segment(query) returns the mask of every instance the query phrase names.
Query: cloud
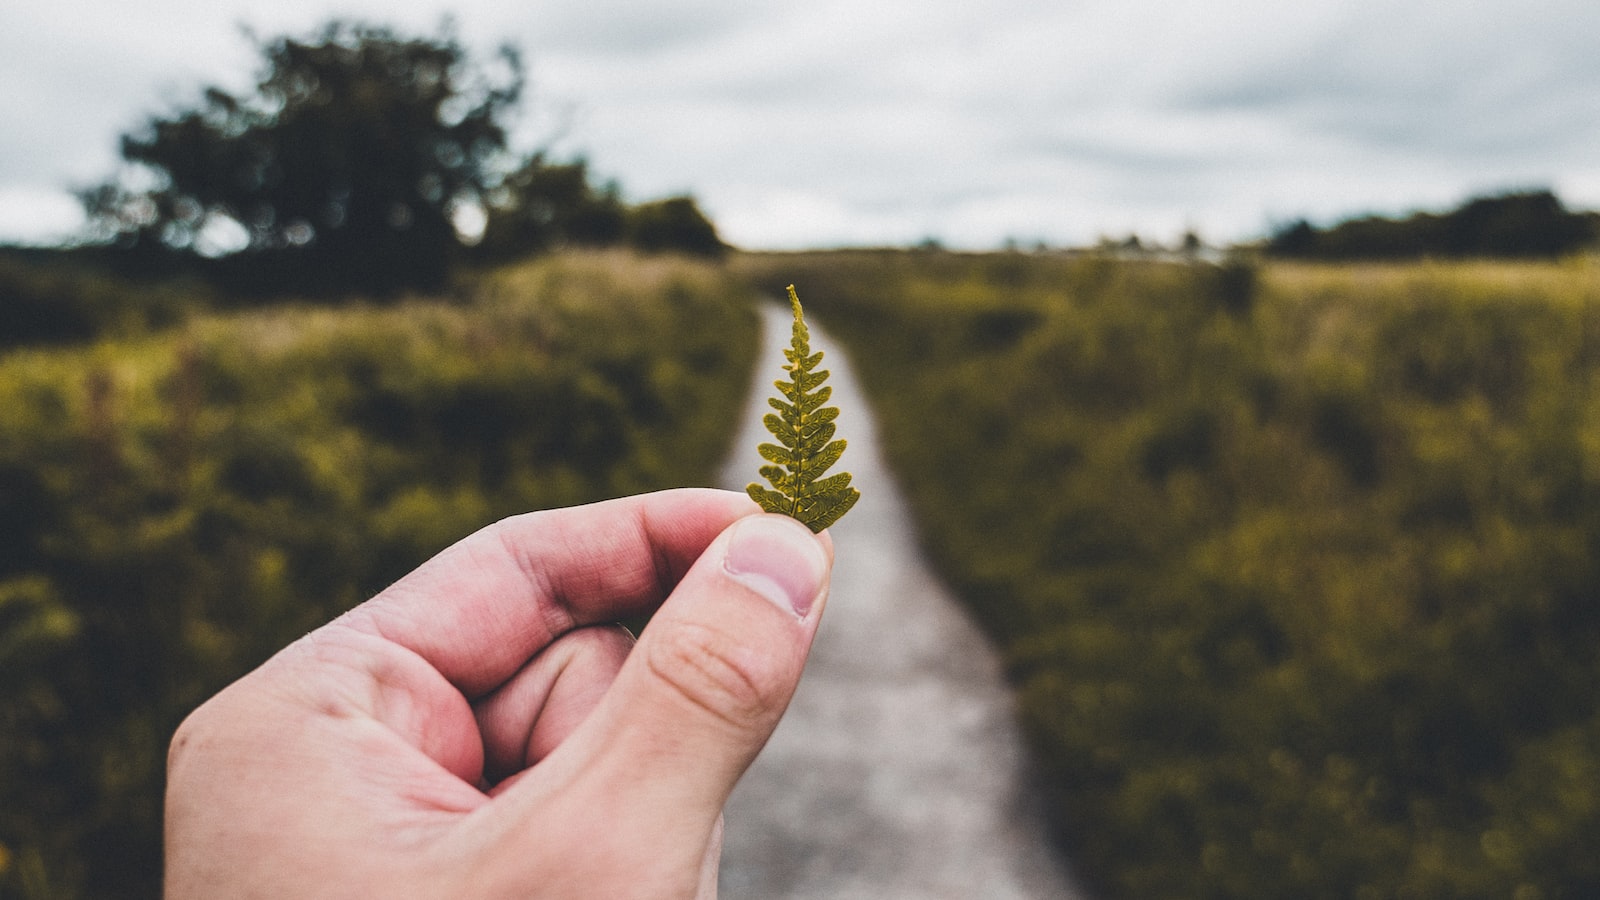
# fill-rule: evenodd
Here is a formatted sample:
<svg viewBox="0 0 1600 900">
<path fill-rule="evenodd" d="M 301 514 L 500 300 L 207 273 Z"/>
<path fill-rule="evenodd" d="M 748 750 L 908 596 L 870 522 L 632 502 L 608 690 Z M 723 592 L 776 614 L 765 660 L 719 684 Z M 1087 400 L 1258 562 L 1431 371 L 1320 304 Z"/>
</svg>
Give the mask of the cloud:
<svg viewBox="0 0 1600 900">
<path fill-rule="evenodd" d="M 0 242 L 50 244 L 71 239 L 83 227 L 84 219 L 81 206 L 69 195 L 50 187 L 0 186 Z"/>
<path fill-rule="evenodd" d="M 1291 57 L 1244 58 L 1232 71 L 1220 72 L 1177 97 L 1182 107 L 1198 111 L 1252 110 L 1281 119 L 1314 134 L 1417 156 L 1487 157 L 1508 152 L 1565 152 L 1590 141 L 1594 134 L 1594 98 L 1600 95 L 1600 58 L 1588 40 L 1573 40 L 1573 34 L 1592 34 L 1600 25 L 1600 6 L 1560 3 L 1478 4 L 1447 8 L 1427 3 L 1377 6 L 1367 3 L 1352 5 L 1350 17 L 1331 23 Z"/>
<path fill-rule="evenodd" d="M 534 89 L 519 139 L 588 156 L 596 173 L 617 178 L 635 200 L 683 191 L 698 194 L 730 240 L 746 246 L 902 242 L 936 234 L 954 245 L 992 246 L 1008 236 L 1078 243 L 1133 230 L 1174 236 L 1189 226 L 1220 238 L 1246 237 L 1286 218 L 1450 205 L 1477 191 L 1548 183 L 1577 205 L 1600 205 L 1600 56 L 1591 49 L 1600 10 L 1591 0 L 1346 0 L 1195 2 L 1188 0 L 992 0 L 984 5 L 941 0 L 819 0 L 806 4 L 761 4 L 724 0 L 549 0 L 537 5 L 499 0 L 464 0 L 451 6 L 466 40 L 484 50 L 508 38 L 527 52 Z M 102 174 L 113 164 L 116 134 L 162 104 L 190 97 L 202 82 L 247 77 L 254 63 L 235 23 L 249 21 L 264 34 L 309 30 L 334 10 L 322 0 L 247 6 L 239 0 L 158 0 L 131 14 L 110 0 L 60 0 L 20 6 L 0 44 L 0 79 L 30 87 L 0 94 L 0 115 L 30 127 L 0 138 L 0 184 L 38 189 Z M 342 13 L 431 32 L 446 6 L 345 0 Z"/>
<path fill-rule="evenodd" d="M 770 16 L 760 5 L 736 0 L 678 0 L 672 3 L 642 3 L 625 0 L 601 0 L 597 2 L 548 2 L 537 5 L 509 6 L 494 16 L 504 28 L 523 34 L 529 46 L 545 53 L 600 59 L 620 57 L 631 65 L 680 48 L 712 42 Z"/>
</svg>

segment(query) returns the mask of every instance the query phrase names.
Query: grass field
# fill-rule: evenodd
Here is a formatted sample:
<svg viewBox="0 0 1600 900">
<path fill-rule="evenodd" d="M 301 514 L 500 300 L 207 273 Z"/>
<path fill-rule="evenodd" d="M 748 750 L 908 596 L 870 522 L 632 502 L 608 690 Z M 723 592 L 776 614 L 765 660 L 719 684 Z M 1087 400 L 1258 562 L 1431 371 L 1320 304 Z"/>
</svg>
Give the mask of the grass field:
<svg viewBox="0 0 1600 900">
<path fill-rule="evenodd" d="M 590 255 L 515 266 L 466 280 L 451 297 L 416 297 L 391 305 L 287 306 L 223 315 L 172 300 L 171 326 L 151 330 L 125 324 L 97 342 L 0 354 L 0 773 L 0 897 L 150 897 L 159 894 L 161 793 L 166 743 L 175 725 L 195 705 L 290 641 L 381 588 L 444 546 L 503 515 L 667 487 L 710 483 L 747 390 L 759 326 L 745 287 L 716 267 L 619 255 Z"/>
<path fill-rule="evenodd" d="M 1002 650 L 1049 789 L 1060 839 L 1097 896 L 1116 897 L 1583 897 L 1600 895 L 1592 838 L 1600 827 L 1600 493 L 1600 263 L 1353 266 L 1132 261 L 1098 256 L 861 251 L 735 256 L 723 267 L 617 255 L 567 255 L 469 277 L 447 296 L 228 312 L 230 300 L 170 283 L 128 292 L 80 274 L 7 268 L 0 290 L 33 291 L 39 301 L 0 357 L 0 831 L 0 897 L 151 897 L 158 883 L 161 772 L 166 736 L 190 707 L 294 637 L 363 598 L 452 540 L 507 513 L 708 480 L 732 433 L 757 343 L 751 296 L 797 283 L 810 313 L 849 347 L 932 556 Z"/>
<path fill-rule="evenodd" d="M 1028 732 L 1050 777 L 1059 836 L 1090 885 L 1103 897 L 1582 897 L 1600 894 L 1593 838 L 1600 828 L 1600 533 L 1600 263 L 1350 267 L 1117 261 L 1113 258 L 884 252 L 750 256 L 736 263 L 767 291 L 794 280 L 818 319 L 851 348 L 932 555 L 1006 655 Z"/>
</svg>

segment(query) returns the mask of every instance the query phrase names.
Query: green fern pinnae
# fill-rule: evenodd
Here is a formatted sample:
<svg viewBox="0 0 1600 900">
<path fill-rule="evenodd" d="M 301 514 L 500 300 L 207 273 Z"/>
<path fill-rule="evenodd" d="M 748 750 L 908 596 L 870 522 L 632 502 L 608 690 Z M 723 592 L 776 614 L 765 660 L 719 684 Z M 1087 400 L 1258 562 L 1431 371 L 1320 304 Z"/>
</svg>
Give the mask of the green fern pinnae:
<svg viewBox="0 0 1600 900">
<path fill-rule="evenodd" d="M 791 284 L 787 289 L 794 316 L 791 346 L 784 351 L 789 379 L 773 382 L 781 396 L 767 399 L 775 413 L 764 416 L 763 423 L 779 443 L 764 443 L 757 447 L 763 459 L 772 464 L 758 470 L 772 488 L 751 482 L 746 491 L 765 511 L 794 517 L 819 533 L 841 518 L 859 500 L 860 492 L 849 484 L 852 476 L 847 472 L 821 478 L 840 458 L 848 443 L 842 439 L 834 440 L 838 408 L 823 406 L 831 397 L 832 389 L 824 384 L 830 372 L 818 369 L 824 353 L 810 351 L 810 337 L 795 288 Z"/>
</svg>

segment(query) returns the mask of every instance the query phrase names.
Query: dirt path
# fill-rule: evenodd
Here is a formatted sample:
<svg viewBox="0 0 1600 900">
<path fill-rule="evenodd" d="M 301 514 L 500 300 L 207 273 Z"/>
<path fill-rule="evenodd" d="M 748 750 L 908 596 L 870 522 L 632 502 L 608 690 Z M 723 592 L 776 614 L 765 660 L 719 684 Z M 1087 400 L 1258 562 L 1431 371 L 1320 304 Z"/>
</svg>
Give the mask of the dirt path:
<svg viewBox="0 0 1600 900">
<path fill-rule="evenodd" d="M 839 348 L 812 324 L 813 347 L 826 351 L 841 434 L 851 442 L 840 467 L 853 473 L 863 495 L 856 508 L 833 529 L 837 558 L 831 600 L 804 679 L 781 726 L 733 795 L 727 809 L 720 891 L 725 898 L 873 898 L 1081 898 L 1044 839 L 1044 826 L 1030 787 L 1011 700 L 992 649 L 930 570 L 914 538 L 908 509 L 882 460 L 868 406 Z M 721 481 L 735 490 L 756 479 L 760 461 L 753 448 L 767 436 L 760 423 L 790 335 L 787 306 L 765 310 L 765 339 L 752 406 Z"/>
</svg>

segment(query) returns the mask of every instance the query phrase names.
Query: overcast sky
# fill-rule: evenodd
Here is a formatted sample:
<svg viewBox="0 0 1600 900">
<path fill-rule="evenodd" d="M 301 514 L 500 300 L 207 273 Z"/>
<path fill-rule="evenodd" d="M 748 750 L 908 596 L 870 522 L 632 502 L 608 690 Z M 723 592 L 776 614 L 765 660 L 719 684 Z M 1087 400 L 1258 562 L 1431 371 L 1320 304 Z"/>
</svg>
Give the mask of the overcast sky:
<svg viewBox="0 0 1600 900">
<path fill-rule="evenodd" d="M 448 12 L 465 42 L 485 54 L 506 40 L 522 48 L 530 65 L 531 92 L 517 131 L 522 145 L 587 156 L 595 173 L 618 181 L 632 201 L 692 191 L 731 243 L 750 248 L 909 243 L 933 236 L 954 247 L 991 248 L 1007 240 L 1075 245 L 1137 232 L 1148 240 L 1173 241 L 1188 227 L 1217 242 L 1248 238 L 1297 217 L 1326 222 L 1348 214 L 1447 208 L 1476 193 L 1551 186 L 1574 208 L 1600 208 L 1600 4 L 1592 0 L 864 0 L 462 0 L 456 3 L 356 0 L 5 0 L 0 31 L 0 241 L 41 240 L 72 230 L 79 218 L 70 190 L 114 171 L 118 136 L 152 114 L 193 100 L 204 83 L 245 89 L 257 60 L 239 25 L 266 36 L 307 33 L 334 15 L 430 34 Z"/>
</svg>

